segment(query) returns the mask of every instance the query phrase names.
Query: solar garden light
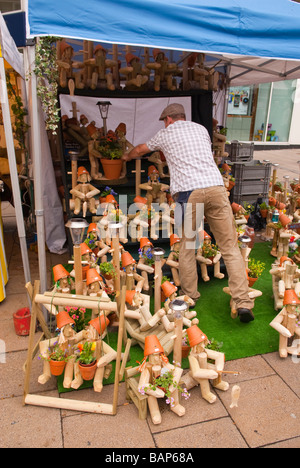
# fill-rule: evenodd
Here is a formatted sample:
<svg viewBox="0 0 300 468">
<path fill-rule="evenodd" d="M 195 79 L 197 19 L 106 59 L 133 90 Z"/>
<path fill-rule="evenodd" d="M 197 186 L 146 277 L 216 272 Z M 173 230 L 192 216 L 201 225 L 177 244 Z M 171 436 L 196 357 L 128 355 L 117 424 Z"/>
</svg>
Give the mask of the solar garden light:
<svg viewBox="0 0 300 468">
<path fill-rule="evenodd" d="M 250 237 L 246 235 L 243 235 L 238 238 L 241 244 L 240 245 L 241 253 L 245 263 L 246 268 L 248 268 L 248 257 L 247 255 L 248 245 L 251 241 L 251 239 Z"/>
<path fill-rule="evenodd" d="M 186 311 L 188 311 L 189 307 L 188 303 L 182 300 L 176 299 L 169 304 L 169 307 L 173 313 L 174 317 L 174 330 L 175 334 L 174 339 L 173 355 L 173 359 L 176 364 L 181 366 L 182 360 L 182 339 L 183 321 L 183 317 Z"/>
<path fill-rule="evenodd" d="M 69 228 L 71 236 L 73 243 L 74 267 L 75 273 L 75 285 L 76 295 L 83 295 L 83 279 L 82 272 L 81 249 L 80 244 L 82 243 L 83 237 L 85 230 L 89 225 L 85 219 L 81 218 L 72 218 L 67 222 L 66 227 Z"/>
<path fill-rule="evenodd" d="M 106 123 L 108 115 L 109 107 L 111 104 L 111 102 L 107 101 L 98 101 L 96 105 L 99 107 L 99 111 L 102 119 L 103 120 L 103 124 L 104 136 L 106 136 L 107 132 L 107 123 Z"/>
<path fill-rule="evenodd" d="M 156 313 L 157 311 L 161 309 L 161 293 L 162 271 L 162 259 L 165 253 L 165 250 L 159 247 L 157 247 L 152 249 L 152 252 L 154 256 L 155 262 L 155 278 L 154 276 L 155 284 L 155 294 L 154 298 L 155 302 L 155 308 L 154 312 Z"/>
</svg>

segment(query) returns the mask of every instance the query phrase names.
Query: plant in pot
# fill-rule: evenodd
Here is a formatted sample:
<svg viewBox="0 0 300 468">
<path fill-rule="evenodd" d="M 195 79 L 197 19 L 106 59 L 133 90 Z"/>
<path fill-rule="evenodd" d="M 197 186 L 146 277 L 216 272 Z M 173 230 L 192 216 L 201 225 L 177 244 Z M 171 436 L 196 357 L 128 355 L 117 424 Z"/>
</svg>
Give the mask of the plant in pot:
<svg viewBox="0 0 300 468">
<path fill-rule="evenodd" d="M 182 358 L 184 358 L 188 357 L 189 354 L 191 349 L 189 341 L 187 334 L 183 336 L 182 343 Z"/>
<path fill-rule="evenodd" d="M 121 158 L 123 154 L 123 150 L 119 141 L 116 135 L 113 131 L 109 131 L 106 136 L 101 137 L 99 141 L 98 150 L 101 155 L 100 159 L 104 172 L 105 177 L 111 180 L 115 179 L 119 179 L 121 173 L 123 162 Z"/>
<path fill-rule="evenodd" d="M 181 387 L 181 385 L 174 381 L 174 371 L 163 368 L 160 376 L 154 379 L 153 383 L 143 387 L 139 390 L 143 396 L 147 390 L 151 390 L 155 391 L 158 387 L 164 391 L 166 399 L 166 403 L 173 407 L 174 405 L 174 401 L 172 397 L 171 398 L 171 393 L 170 388 L 173 391 L 177 389 L 186 400 L 191 397 L 186 388 Z"/>
<path fill-rule="evenodd" d="M 96 342 L 85 342 L 84 344 L 80 343 L 77 346 L 79 353 L 77 356 L 76 360 L 78 363 L 80 372 L 83 380 L 89 381 L 94 378 L 97 367 L 97 361 L 94 354 L 96 347 Z"/>
<path fill-rule="evenodd" d="M 229 177 L 229 184 L 228 189 L 229 191 L 232 190 L 232 189 L 235 185 L 235 179 L 231 174 Z"/>
<path fill-rule="evenodd" d="M 254 205 L 250 204 L 246 202 L 244 202 L 243 205 L 243 207 L 245 211 L 244 215 L 247 220 L 249 219 L 250 215 L 254 210 L 255 209 Z"/>
<path fill-rule="evenodd" d="M 249 287 L 253 287 L 252 286 L 262 274 L 265 268 L 265 263 L 264 263 L 259 260 L 255 260 L 254 258 L 250 258 L 248 264 L 248 279 Z"/>
<path fill-rule="evenodd" d="M 269 205 L 268 205 L 264 202 L 259 205 L 260 211 L 261 216 L 264 218 L 266 218 L 269 210 L 270 209 Z"/>
<path fill-rule="evenodd" d="M 113 195 L 115 198 L 118 194 L 111 188 L 112 187 L 106 186 L 101 192 L 99 196 L 99 199 L 100 203 L 105 203 L 106 197 L 108 195 Z"/>
<path fill-rule="evenodd" d="M 202 249 L 202 253 L 204 258 L 208 258 L 212 261 L 217 254 L 218 252 L 218 247 L 214 244 L 205 244 L 204 242 Z"/>
<path fill-rule="evenodd" d="M 58 343 L 54 343 L 54 347 L 49 347 L 47 356 L 43 355 L 40 355 L 40 359 L 44 360 L 49 362 L 51 374 L 55 376 L 60 376 L 63 372 L 65 368 L 66 363 L 72 356 L 67 355 L 67 350 L 65 350 L 61 349 Z"/>
<path fill-rule="evenodd" d="M 74 328 L 75 332 L 78 333 L 84 329 L 86 325 L 85 320 L 86 309 L 82 308 L 66 306 L 65 309 L 73 320 L 75 321 Z"/>
<path fill-rule="evenodd" d="M 99 265 L 100 272 L 107 280 L 114 278 L 116 275 L 116 273 L 114 265 L 110 262 L 104 262 Z"/>
</svg>

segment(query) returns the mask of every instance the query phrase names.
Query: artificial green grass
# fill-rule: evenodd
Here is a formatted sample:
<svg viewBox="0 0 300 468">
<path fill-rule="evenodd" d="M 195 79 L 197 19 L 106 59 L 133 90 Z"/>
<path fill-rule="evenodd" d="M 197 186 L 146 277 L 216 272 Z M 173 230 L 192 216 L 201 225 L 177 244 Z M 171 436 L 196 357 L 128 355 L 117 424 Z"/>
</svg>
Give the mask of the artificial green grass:
<svg viewBox="0 0 300 468">
<path fill-rule="evenodd" d="M 261 297 L 256 298 L 253 312 L 255 316 L 255 320 L 249 323 L 241 323 L 239 319 L 231 319 L 230 296 L 224 293 L 223 288 L 229 284 L 226 277 L 222 280 L 211 277 L 210 281 L 205 283 L 199 278 L 199 290 L 201 296 L 195 307 L 199 321 L 199 328 L 207 335 L 208 339 L 214 339 L 219 342 L 224 342 L 221 351 L 225 353 L 227 361 L 278 351 L 279 339 L 278 333 L 269 325 L 278 312 L 275 311 L 272 287 L 272 278 L 269 272 L 274 258 L 270 255 L 271 247 L 270 243 L 255 243 L 250 256 L 260 260 L 266 264 L 265 270 L 253 287 L 263 293 Z M 130 349 L 130 359 L 127 363 L 127 367 L 131 366 L 136 367 L 143 359 L 143 350 L 137 345 Z M 106 340 L 112 348 L 117 349 L 117 332 L 108 333 Z M 114 376 L 115 362 L 113 362 L 113 371 L 109 379 L 105 380 L 103 384 L 114 383 Z M 60 393 L 68 391 L 62 387 L 63 375 L 58 380 L 58 389 Z M 81 388 L 92 387 L 92 382 L 84 382 Z M 188 368 L 188 358 L 182 361 L 183 368 Z M 172 363 L 172 353 L 168 358 Z"/>
</svg>

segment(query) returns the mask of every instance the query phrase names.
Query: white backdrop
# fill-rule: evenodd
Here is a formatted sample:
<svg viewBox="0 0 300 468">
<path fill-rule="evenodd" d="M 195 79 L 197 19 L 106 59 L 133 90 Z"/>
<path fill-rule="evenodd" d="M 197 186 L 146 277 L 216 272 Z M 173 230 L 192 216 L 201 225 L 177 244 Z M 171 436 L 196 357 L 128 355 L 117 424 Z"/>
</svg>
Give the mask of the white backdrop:
<svg viewBox="0 0 300 468">
<path fill-rule="evenodd" d="M 191 120 L 191 97 L 155 98 L 99 98 L 80 96 L 60 95 L 61 116 L 66 115 L 70 118 L 73 116 L 72 111 L 72 103 L 76 101 L 77 117 L 78 121 L 81 114 L 84 114 L 90 122 L 94 120 L 97 127 L 102 127 L 102 121 L 97 103 L 99 101 L 108 101 L 112 104 L 109 109 L 107 124 L 107 130 L 115 130 L 121 122 L 126 123 L 127 132 L 126 136 L 128 141 L 134 145 L 140 144 L 145 142 L 155 135 L 160 129 L 164 128 L 163 122 L 159 121 L 162 110 L 171 103 L 177 102 L 182 104 L 185 107 L 187 120 Z"/>
</svg>

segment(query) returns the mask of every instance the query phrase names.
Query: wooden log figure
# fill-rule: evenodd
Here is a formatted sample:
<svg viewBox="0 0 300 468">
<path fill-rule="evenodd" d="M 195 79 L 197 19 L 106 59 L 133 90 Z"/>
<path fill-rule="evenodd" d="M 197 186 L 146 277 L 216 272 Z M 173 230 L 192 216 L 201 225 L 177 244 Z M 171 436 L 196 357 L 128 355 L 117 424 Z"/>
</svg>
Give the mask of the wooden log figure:
<svg viewBox="0 0 300 468">
<path fill-rule="evenodd" d="M 94 122 L 92 122 L 86 127 L 90 137 L 88 144 L 88 151 L 91 169 L 91 176 L 93 180 L 100 180 L 103 176 L 99 169 L 100 165 L 100 161 L 101 155 L 98 149 L 100 136 L 102 136 L 102 131 L 96 127 Z"/>
<path fill-rule="evenodd" d="M 145 291 L 149 291 L 150 288 L 149 283 L 149 279 L 148 275 L 154 273 L 154 262 L 152 250 L 153 249 L 153 245 L 148 238 L 145 237 L 140 239 L 139 260 L 137 266 L 137 270 L 141 270 L 141 275 L 145 280 L 143 288 Z"/>
<path fill-rule="evenodd" d="M 82 89 L 84 88 L 84 84 L 81 76 L 81 72 L 74 72 L 74 69 L 82 68 L 83 64 L 80 62 L 76 62 L 72 60 L 74 54 L 74 50 L 72 46 L 64 41 L 58 43 L 60 57 L 57 61 L 58 68 L 59 74 L 59 83 L 62 88 L 67 87 L 69 80 L 75 80 L 75 88 Z"/>
<path fill-rule="evenodd" d="M 110 194 L 106 196 L 105 203 L 105 209 L 102 217 L 99 222 L 97 226 L 100 232 L 101 238 L 106 238 L 106 244 L 109 245 L 111 244 L 113 234 L 112 229 L 108 226 L 112 223 L 119 223 L 122 225 L 119 229 L 119 239 L 123 244 L 128 242 L 127 233 L 127 225 L 128 219 L 118 207 L 118 204 L 116 200 L 113 195 Z"/>
<path fill-rule="evenodd" d="M 166 311 L 166 314 L 162 316 L 161 320 L 167 332 L 174 331 L 175 327 L 175 319 L 174 314 L 170 306 L 171 302 L 176 299 L 181 300 L 185 302 L 190 306 L 194 306 L 195 304 L 193 300 L 189 297 L 185 295 L 183 296 L 177 296 L 178 289 L 175 285 L 168 281 L 166 281 L 161 285 L 161 289 L 165 298 L 164 304 L 162 309 Z M 183 326 L 190 327 L 199 323 L 198 319 L 196 317 L 198 312 L 194 311 L 186 310 L 183 316 Z"/>
<path fill-rule="evenodd" d="M 238 225 L 242 225 L 247 224 L 247 220 L 245 217 L 246 210 L 240 205 L 234 202 L 231 205 L 235 221 L 236 224 Z"/>
<path fill-rule="evenodd" d="M 53 267 L 53 277 L 55 285 L 55 290 L 60 293 L 70 293 L 72 292 L 70 291 L 74 289 L 74 283 L 70 277 L 70 273 L 66 270 L 62 264 L 58 264 Z"/>
<path fill-rule="evenodd" d="M 158 169 L 154 165 L 148 167 L 148 182 L 139 185 L 139 187 L 147 192 L 146 197 L 149 205 L 155 202 L 161 204 L 166 202 L 166 191 L 170 189 L 169 185 L 163 184 L 160 182 Z"/>
<path fill-rule="evenodd" d="M 196 325 L 187 329 L 187 330 L 191 351 L 189 357 L 190 372 L 185 375 L 182 380 L 184 381 L 188 390 L 200 384 L 201 395 L 207 402 L 211 404 L 215 402 L 217 398 L 215 394 L 210 391 L 210 380 L 212 380 L 213 387 L 226 392 L 229 388 L 229 384 L 222 380 L 222 372 L 224 369 L 225 361 L 225 357 L 224 353 L 206 348 L 209 342 L 209 341 L 206 335 Z"/>
<path fill-rule="evenodd" d="M 125 56 L 127 66 L 119 69 L 120 75 L 124 74 L 126 78 L 125 89 L 139 89 L 144 86 L 148 81 L 150 74 L 150 70 L 145 67 L 141 62 L 140 64 L 140 58 L 136 56 L 129 51 Z"/>
<path fill-rule="evenodd" d="M 150 234 L 151 239 L 156 240 L 159 238 L 158 233 L 160 217 L 159 213 L 155 211 L 152 205 L 149 205 L 147 199 L 143 197 L 135 197 L 134 202 L 136 206 L 139 210 L 132 218 L 129 223 L 129 231 L 132 241 L 140 241 L 142 237 L 146 237 Z"/>
<path fill-rule="evenodd" d="M 274 298 L 274 307 L 277 311 L 283 307 L 283 302 L 285 291 L 290 289 L 294 289 L 298 298 L 300 295 L 300 270 L 292 259 L 286 256 L 280 257 L 280 263 L 273 264 L 270 273 L 272 276 L 272 286 Z"/>
<path fill-rule="evenodd" d="M 136 272 L 136 261 L 129 252 L 125 251 L 121 257 L 121 266 L 123 270 L 120 274 L 124 277 L 126 284 L 126 289 L 131 290 L 135 289 L 137 291 L 141 292 L 144 286 L 145 281 L 143 277 Z"/>
<path fill-rule="evenodd" d="M 154 63 L 147 63 L 146 66 L 149 70 L 154 70 L 154 90 L 158 92 L 161 88 L 165 88 L 172 91 L 176 90 L 176 81 L 172 77 L 176 74 L 177 68 L 176 63 L 169 63 L 169 62 L 164 52 L 159 49 L 153 49 L 153 57 L 155 61 Z"/>
<path fill-rule="evenodd" d="M 97 209 L 96 206 L 96 201 L 94 197 L 100 193 L 100 191 L 92 185 L 90 184 L 91 178 L 88 171 L 82 166 L 78 168 L 78 180 L 79 184 L 74 188 L 70 190 L 71 195 L 75 195 L 74 203 L 74 207 L 72 203 L 74 201 L 70 199 L 70 208 L 73 209 L 75 215 L 78 215 L 82 209 L 83 217 L 86 217 L 88 209 L 92 214 L 96 214 Z"/>
<path fill-rule="evenodd" d="M 90 223 L 87 232 L 87 236 L 84 242 L 90 247 L 93 252 L 97 257 L 101 259 L 101 263 L 106 262 L 107 262 L 107 255 L 111 249 L 110 245 L 105 244 L 103 240 L 99 238 L 99 231 L 97 227 L 97 223 Z"/>
<path fill-rule="evenodd" d="M 151 335 L 145 338 L 144 360 L 140 367 L 141 374 L 140 377 L 138 387 L 139 392 L 148 395 L 148 406 L 152 422 L 156 425 L 161 423 L 162 420 L 158 402 L 158 399 L 164 398 L 167 390 L 169 394 L 170 410 L 180 417 L 184 416 L 185 412 L 185 408 L 180 403 L 178 388 L 183 371 L 181 368 L 173 366 L 168 360 L 164 353 L 164 349 L 158 339 L 155 335 Z M 162 375 L 166 374 L 167 371 L 173 375 L 173 382 L 168 389 L 164 389 L 158 388 L 155 384 L 155 379 Z"/>
<path fill-rule="evenodd" d="M 280 312 L 270 324 L 270 326 L 280 333 L 279 342 L 279 356 L 282 358 L 286 358 L 289 354 L 299 356 L 300 352 L 299 337 L 300 339 L 300 328 L 297 326 L 299 322 L 299 312 L 298 308 L 300 304 L 300 301 L 293 289 L 285 291 L 283 304 L 283 308 Z"/>
<path fill-rule="evenodd" d="M 211 237 L 204 231 L 200 231 L 199 234 L 200 239 L 204 238 L 203 239 L 203 245 L 198 248 L 196 258 L 200 265 L 201 269 L 202 280 L 206 282 L 210 280 L 208 273 L 207 268 L 208 265 L 213 265 L 214 271 L 214 277 L 220 279 L 224 279 L 224 274 L 220 272 L 220 264 L 221 254 L 215 245 L 213 245 L 211 241 Z"/>
<path fill-rule="evenodd" d="M 107 51 L 104 47 L 99 44 L 95 47 L 94 52 L 94 58 L 90 58 L 84 61 L 84 65 L 93 66 L 94 70 L 92 74 L 92 78 L 89 87 L 94 90 L 98 87 L 101 88 L 105 88 L 111 91 L 115 91 L 115 85 L 113 81 L 113 74 L 111 71 L 112 68 L 118 68 L 118 62 L 107 58 Z"/>
</svg>

